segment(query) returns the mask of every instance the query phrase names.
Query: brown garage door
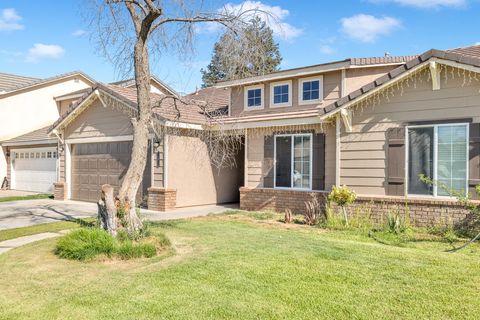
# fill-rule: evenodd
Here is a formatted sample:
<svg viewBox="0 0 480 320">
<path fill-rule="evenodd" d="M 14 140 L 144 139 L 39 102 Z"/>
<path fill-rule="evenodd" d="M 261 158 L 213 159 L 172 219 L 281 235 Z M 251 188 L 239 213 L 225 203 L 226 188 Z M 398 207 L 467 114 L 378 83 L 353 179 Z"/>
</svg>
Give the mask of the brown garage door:
<svg viewBox="0 0 480 320">
<path fill-rule="evenodd" d="M 99 200 L 102 184 L 109 184 L 113 186 L 116 194 L 126 173 L 131 158 L 132 142 L 110 142 L 108 143 L 101 143 L 79 144 L 73 145 L 71 154 L 72 164 L 72 187 L 71 198 L 75 200 L 94 202 Z M 141 202 L 143 190 L 145 183 L 139 189 L 139 193 L 137 198 L 137 202 Z M 145 177 L 148 177 L 150 171 L 146 170 Z M 145 182 L 149 182 L 149 179 L 144 179 Z M 151 166 L 147 163 L 147 169 Z"/>
</svg>

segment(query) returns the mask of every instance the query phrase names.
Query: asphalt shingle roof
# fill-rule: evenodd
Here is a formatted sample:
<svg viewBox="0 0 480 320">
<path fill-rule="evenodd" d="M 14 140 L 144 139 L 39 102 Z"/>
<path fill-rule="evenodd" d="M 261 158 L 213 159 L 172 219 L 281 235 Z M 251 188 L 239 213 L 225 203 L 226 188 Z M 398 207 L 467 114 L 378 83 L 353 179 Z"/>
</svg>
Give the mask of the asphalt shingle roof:
<svg viewBox="0 0 480 320">
<path fill-rule="evenodd" d="M 51 140 L 52 138 L 48 135 L 50 127 L 51 126 L 47 126 L 27 133 L 2 142 L 3 143 L 8 143 L 27 142 L 40 141 L 47 140 Z"/>
<path fill-rule="evenodd" d="M 0 92 L 4 91 L 5 92 L 11 91 L 15 88 L 31 84 L 41 80 L 41 79 L 30 77 L 15 75 L 14 74 L 0 73 Z"/>
</svg>

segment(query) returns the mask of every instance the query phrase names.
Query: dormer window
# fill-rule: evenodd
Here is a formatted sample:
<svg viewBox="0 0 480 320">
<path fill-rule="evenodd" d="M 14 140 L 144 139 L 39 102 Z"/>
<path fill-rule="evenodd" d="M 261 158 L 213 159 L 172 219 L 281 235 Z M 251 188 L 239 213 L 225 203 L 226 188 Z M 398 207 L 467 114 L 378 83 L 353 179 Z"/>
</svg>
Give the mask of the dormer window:
<svg viewBox="0 0 480 320">
<path fill-rule="evenodd" d="M 271 107 L 284 107 L 292 105 L 291 93 L 292 81 L 284 81 L 282 82 L 278 82 L 270 84 L 270 101 Z"/>
<path fill-rule="evenodd" d="M 263 92 L 264 86 L 262 85 L 257 85 L 253 86 L 245 87 L 245 97 L 244 95 L 245 104 L 244 109 L 247 110 L 254 110 L 263 109 Z"/>
<path fill-rule="evenodd" d="M 299 80 L 299 104 L 309 104 L 318 103 L 323 100 L 323 79 L 322 75 L 317 77 L 305 78 Z"/>
</svg>

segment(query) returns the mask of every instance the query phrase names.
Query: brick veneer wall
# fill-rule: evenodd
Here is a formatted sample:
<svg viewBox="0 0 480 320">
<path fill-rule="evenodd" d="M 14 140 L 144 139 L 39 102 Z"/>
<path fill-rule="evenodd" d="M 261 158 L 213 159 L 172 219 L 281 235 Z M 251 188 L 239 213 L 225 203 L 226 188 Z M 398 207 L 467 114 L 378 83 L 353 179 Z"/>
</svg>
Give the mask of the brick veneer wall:
<svg viewBox="0 0 480 320">
<path fill-rule="evenodd" d="M 57 182 L 55 183 L 54 184 L 54 200 L 66 200 L 67 198 L 67 184 L 64 182 Z"/>
<path fill-rule="evenodd" d="M 471 225 L 473 216 L 456 201 L 452 200 L 410 198 L 406 199 L 402 197 L 364 196 L 358 196 L 356 201 L 347 209 L 350 215 L 359 216 L 371 219 L 371 221 L 377 224 L 385 224 L 387 215 L 397 213 L 404 217 L 408 212 L 410 221 L 413 225 L 421 227 L 453 225 L 460 226 Z M 305 210 L 305 202 L 310 201 L 313 195 L 318 198 L 320 203 L 325 205 L 327 193 L 319 191 L 298 191 L 263 188 L 256 188 L 242 187 L 240 190 L 240 208 L 244 210 L 274 211 L 282 212 L 287 208 L 291 209 L 294 213 L 303 213 Z M 339 208 L 332 206 L 334 212 L 339 212 Z"/>
<path fill-rule="evenodd" d="M 317 197 L 320 203 L 325 203 L 326 192 L 318 191 L 299 191 L 265 188 L 258 188 L 240 187 L 240 208 L 243 210 L 275 211 L 282 212 L 287 208 L 291 209 L 293 213 L 303 213 L 305 210 L 305 202 L 312 200 L 312 197 Z"/>
<path fill-rule="evenodd" d="M 165 211 L 170 210 L 175 208 L 176 204 L 176 189 L 151 187 L 152 188 L 148 188 L 148 209 L 156 211 Z"/>
</svg>

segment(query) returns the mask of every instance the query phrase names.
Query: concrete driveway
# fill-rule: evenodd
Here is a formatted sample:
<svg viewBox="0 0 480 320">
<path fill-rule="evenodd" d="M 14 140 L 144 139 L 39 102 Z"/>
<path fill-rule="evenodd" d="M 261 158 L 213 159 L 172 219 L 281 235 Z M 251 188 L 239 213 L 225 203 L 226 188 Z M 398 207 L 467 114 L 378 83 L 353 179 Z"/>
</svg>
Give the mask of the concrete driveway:
<svg viewBox="0 0 480 320">
<path fill-rule="evenodd" d="M 90 203 L 74 201 L 58 201 L 46 199 L 44 200 L 26 200 L 0 203 L 0 230 L 29 226 L 39 224 L 73 219 L 85 217 L 96 216 L 97 212 L 97 205 L 94 203 Z M 167 220 L 205 216 L 210 213 L 220 213 L 229 210 L 234 210 L 238 209 L 238 204 L 231 205 L 216 205 L 181 208 L 166 212 L 158 212 L 146 210 L 141 210 L 141 214 L 143 218 L 154 221 L 159 220 Z"/>
</svg>

